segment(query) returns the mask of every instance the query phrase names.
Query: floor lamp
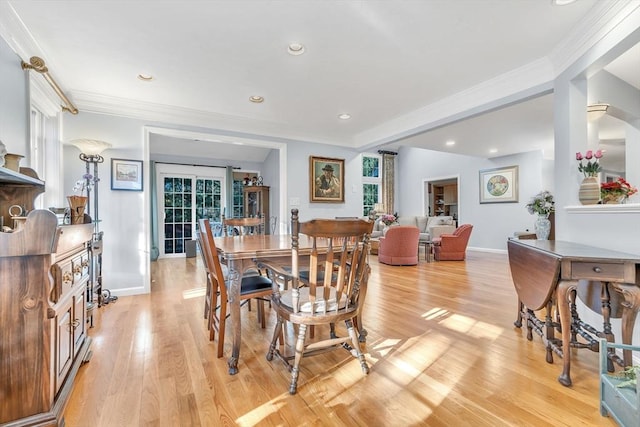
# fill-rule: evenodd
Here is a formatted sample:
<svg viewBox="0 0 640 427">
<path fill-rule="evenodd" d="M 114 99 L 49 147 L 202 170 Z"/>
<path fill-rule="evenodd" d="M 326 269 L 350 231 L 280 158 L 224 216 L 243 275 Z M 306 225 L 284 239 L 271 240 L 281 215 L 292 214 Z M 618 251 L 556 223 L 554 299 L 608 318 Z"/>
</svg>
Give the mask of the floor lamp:
<svg viewBox="0 0 640 427">
<path fill-rule="evenodd" d="M 98 190 L 99 184 L 98 165 L 104 162 L 104 157 L 100 154 L 105 150 L 112 147 L 111 144 L 103 141 L 88 139 L 77 139 L 69 142 L 81 151 L 79 158 L 85 163 L 86 171 L 83 177 L 85 181 L 85 185 L 88 201 L 86 210 L 89 216 L 93 215 L 94 230 L 91 246 L 92 259 L 91 270 L 92 289 L 90 293 L 98 292 L 98 306 L 101 306 L 117 299 L 115 296 L 111 296 L 111 292 L 107 289 L 102 289 L 102 261 L 103 233 L 99 229 L 99 219 Z M 93 189 L 93 199 L 91 199 L 91 192 Z M 88 303 L 93 303 L 92 298 Z M 90 206 L 93 205 L 93 212 Z"/>
</svg>

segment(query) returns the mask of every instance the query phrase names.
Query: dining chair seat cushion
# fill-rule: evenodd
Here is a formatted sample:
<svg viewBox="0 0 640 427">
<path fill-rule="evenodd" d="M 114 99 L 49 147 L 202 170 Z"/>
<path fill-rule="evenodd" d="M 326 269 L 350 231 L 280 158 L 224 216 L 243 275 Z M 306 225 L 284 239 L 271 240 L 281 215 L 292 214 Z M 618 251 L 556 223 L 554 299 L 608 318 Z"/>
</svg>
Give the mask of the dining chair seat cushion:
<svg viewBox="0 0 640 427">
<path fill-rule="evenodd" d="M 262 290 L 271 289 L 272 285 L 272 281 L 268 277 L 259 275 L 251 275 L 247 276 L 243 276 L 241 282 L 241 287 L 240 294 L 243 295 L 253 293 L 257 291 Z"/>
<path fill-rule="evenodd" d="M 316 306 L 315 312 L 317 313 L 327 311 L 333 311 L 337 310 L 336 301 L 336 295 L 335 288 L 330 287 L 329 291 L 330 291 L 328 300 L 324 300 L 317 297 L 315 306 Z M 298 288 L 300 295 L 299 299 L 300 303 L 300 307 L 299 311 L 305 313 L 311 313 L 312 307 L 309 293 L 310 289 L 307 287 Z M 293 311 L 292 294 L 292 290 L 287 290 L 289 291 L 282 292 L 280 301 L 284 305 L 288 307 Z M 340 307 L 346 306 L 346 295 L 342 295 L 340 303 Z M 322 295 L 325 287 L 317 287 L 316 289 L 317 295 Z"/>
</svg>

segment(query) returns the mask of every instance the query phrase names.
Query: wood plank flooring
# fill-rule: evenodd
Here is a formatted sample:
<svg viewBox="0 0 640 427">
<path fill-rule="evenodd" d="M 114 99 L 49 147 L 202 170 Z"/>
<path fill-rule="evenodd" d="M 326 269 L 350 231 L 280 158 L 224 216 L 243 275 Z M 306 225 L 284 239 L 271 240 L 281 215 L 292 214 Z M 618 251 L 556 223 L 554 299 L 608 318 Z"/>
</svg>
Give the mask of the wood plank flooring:
<svg viewBox="0 0 640 427">
<path fill-rule="evenodd" d="M 281 362 L 264 359 L 275 319 L 272 311 L 267 308 L 269 320 L 266 330 L 258 327 L 256 307 L 250 312 L 243 306 L 243 338 L 238 375 L 227 374 L 227 360 L 231 348 L 228 333 L 224 359 L 215 358 L 215 342 L 209 342 L 203 312 L 204 274 L 200 258 L 162 260 L 152 263 L 152 294 L 120 298 L 115 302 L 96 310 L 95 325 L 88 334 L 93 338 L 93 357 L 81 369 L 65 414 L 67 426 L 409 426 L 616 426 L 614 421 L 599 414 L 598 355 L 587 350 L 572 350 L 572 388 L 565 388 L 557 382 L 562 360 L 556 356 L 554 364 L 545 363 L 545 351 L 539 336 L 528 342 L 525 331 L 514 327 L 517 299 L 510 277 L 506 255 L 470 252 L 465 262 L 420 262 L 419 266 L 395 267 L 378 264 L 376 255 L 371 257 L 372 270 L 363 320 L 368 333 L 366 351 L 371 373 L 364 377 L 357 361 L 341 350 L 303 360 L 297 396 L 288 395 L 289 374 Z"/>
</svg>

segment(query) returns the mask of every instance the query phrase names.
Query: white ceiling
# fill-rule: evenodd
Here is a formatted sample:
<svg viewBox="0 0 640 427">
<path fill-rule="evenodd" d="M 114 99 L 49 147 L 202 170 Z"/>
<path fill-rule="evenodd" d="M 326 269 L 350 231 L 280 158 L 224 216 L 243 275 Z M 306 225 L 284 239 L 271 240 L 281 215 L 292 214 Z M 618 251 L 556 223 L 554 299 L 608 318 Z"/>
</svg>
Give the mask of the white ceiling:
<svg viewBox="0 0 640 427">
<path fill-rule="evenodd" d="M 553 143 L 552 94 L 541 96 L 456 123 L 431 126 L 428 132 L 414 136 L 421 128 L 414 118 L 438 103 L 520 68 L 536 66 L 553 72 L 552 58 L 561 56 L 557 48 L 586 26 L 588 16 L 597 15 L 608 1 L 582 0 L 568 6 L 553 6 L 550 0 L 455 0 L 402 1 L 274 0 L 161 1 L 143 0 L 117 1 L 1 0 L 0 5 L 0 33 L 24 59 L 35 54 L 44 58 L 51 74 L 81 111 L 107 111 L 110 105 L 128 110 L 170 111 L 194 118 L 199 126 L 241 132 L 260 138 L 282 138 L 349 146 L 360 149 L 393 148 L 405 145 L 490 157 L 537 149 L 549 150 Z M 639 47 L 629 55 L 636 68 L 623 58 L 606 69 L 640 89 Z M 153 150 L 197 151 L 199 142 L 186 143 L 166 137 Z M 304 43 L 307 52 L 300 56 L 290 56 L 285 49 L 290 42 Z M 227 150 L 224 155 L 248 159 L 247 148 Z M 248 102 L 252 94 L 266 97 L 262 105 Z M 153 82 L 143 82 L 135 77 L 141 73 L 153 75 Z M 337 117 L 346 111 L 353 117 L 345 122 Z M 448 139 L 457 140 L 454 147 L 443 146 Z M 552 80 L 551 75 L 530 85 Z M 258 158 L 268 151 L 263 149 L 255 153 Z"/>
</svg>

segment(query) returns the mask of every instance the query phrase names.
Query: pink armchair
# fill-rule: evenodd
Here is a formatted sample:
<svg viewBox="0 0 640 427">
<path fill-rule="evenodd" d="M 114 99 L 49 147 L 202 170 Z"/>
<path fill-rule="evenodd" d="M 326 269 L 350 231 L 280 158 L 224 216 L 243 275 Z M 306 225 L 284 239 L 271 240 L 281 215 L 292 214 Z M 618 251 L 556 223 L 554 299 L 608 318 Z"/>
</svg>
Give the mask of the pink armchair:
<svg viewBox="0 0 640 427">
<path fill-rule="evenodd" d="M 418 262 L 418 252 L 419 228 L 412 226 L 394 226 L 389 228 L 385 235 L 379 239 L 378 260 L 384 264 L 395 265 L 416 265 Z"/>
<path fill-rule="evenodd" d="M 470 237 L 473 226 L 470 224 L 463 224 L 456 229 L 452 234 L 443 234 L 438 238 L 433 239 L 434 251 L 436 261 L 453 260 L 464 260 L 465 258 L 467 245 Z"/>
</svg>

